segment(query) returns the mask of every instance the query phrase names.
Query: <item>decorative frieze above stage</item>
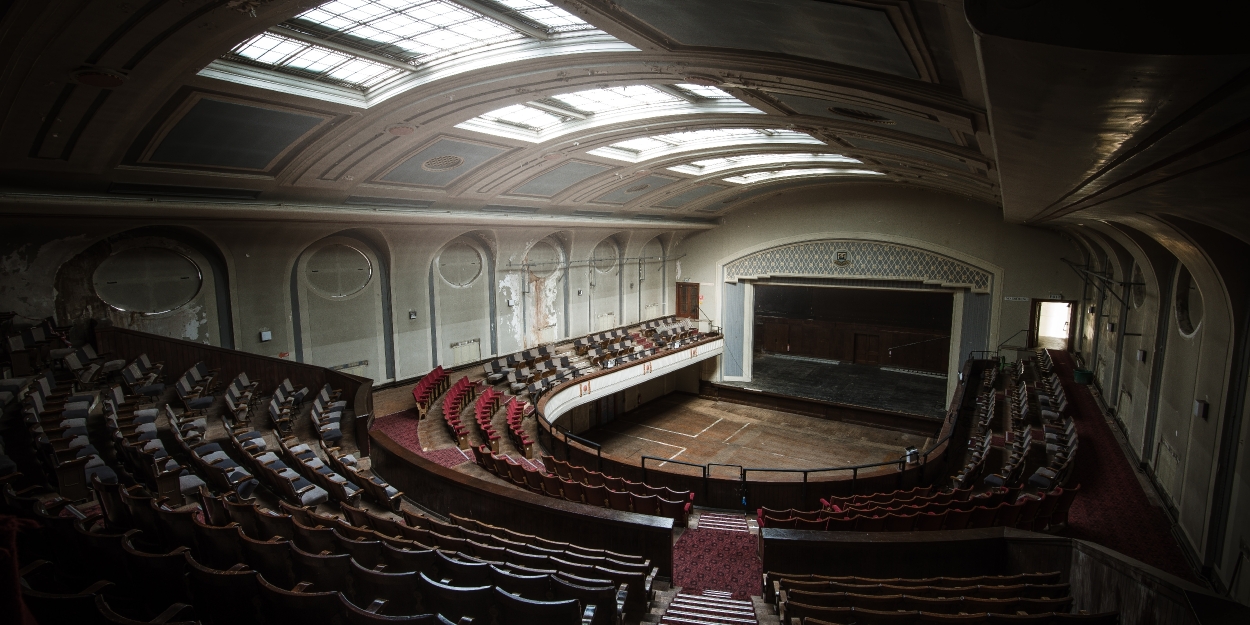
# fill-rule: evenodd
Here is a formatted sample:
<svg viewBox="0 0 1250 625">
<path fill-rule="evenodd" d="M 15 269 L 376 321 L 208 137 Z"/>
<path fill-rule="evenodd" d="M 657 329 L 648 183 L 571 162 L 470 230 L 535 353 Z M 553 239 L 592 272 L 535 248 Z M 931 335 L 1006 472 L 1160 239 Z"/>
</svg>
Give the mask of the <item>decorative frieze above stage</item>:
<svg viewBox="0 0 1250 625">
<path fill-rule="evenodd" d="M 724 268 L 725 280 L 731 282 L 772 276 L 854 278 L 922 282 L 956 288 L 967 288 L 976 293 L 988 293 L 992 285 L 992 274 L 965 262 L 928 250 L 896 243 L 864 240 L 835 239 L 798 242 L 762 250 L 727 263 Z"/>
</svg>

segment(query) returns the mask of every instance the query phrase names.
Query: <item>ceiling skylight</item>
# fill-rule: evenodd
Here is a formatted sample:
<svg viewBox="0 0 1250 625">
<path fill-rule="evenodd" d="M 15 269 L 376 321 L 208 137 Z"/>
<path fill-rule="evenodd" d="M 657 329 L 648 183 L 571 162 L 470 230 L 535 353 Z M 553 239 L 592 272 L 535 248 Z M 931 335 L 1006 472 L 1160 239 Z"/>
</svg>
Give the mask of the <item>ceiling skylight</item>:
<svg viewBox="0 0 1250 625">
<path fill-rule="evenodd" d="M 781 154 L 750 154 L 699 160 L 690 163 L 667 168 L 673 171 L 694 175 L 705 175 L 740 167 L 791 164 L 804 164 L 839 163 L 860 164 L 860 160 L 838 154 L 804 153 L 785 153 Z"/>
<path fill-rule="evenodd" d="M 781 129 L 745 128 L 715 128 L 650 136 L 624 140 L 607 146 L 588 151 L 588 154 L 630 162 L 639 162 L 675 153 L 703 149 L 751 145 L 790 144 L 812 144 L 823 145 L 822 141 L 805 133 Z"/>
<path fill-rule="evenodd" d="M 739 113 L 758 114 L 762 112 L 725 93 L 702 95 L 686 89 L 695 85 L 627 85 L 592 89 L 556 95 L 495 110 L 458 124 L 458 128 L 534 142 L 541 142 L 576 130 L 604 124 L 643 120 L 647 118 L 695 113 Z"/>
<path fill-rule="evenodd" d="M 264 33 L 241 44 L 231 53 L 260 63 L 267 64 L 328 82 L 365 90 L 407 73 L 401 69 L 308 43 L 269 33 Z"/>
<path fill-rule="evenodd" d="M 871 170 L 857 169 L 809 168 L 811 169 L 793 169 L 752 172 L 736 176 L 725 178 L 724 181 L 739 184 L 749 184 L 779 179 L 797 177 L 831 176 L 866 175 L 885 175 L 881 172 Z"/>
<path fill-rule="evenodd" d="M 702 98 L 715 99 L 733 98 L 734 96 L 716 87 L 696 85 L 692 84 L 678 84 L 676 86 L 683 90 Z"/>
<path fill-rule="evenodd" d="M 478 67 L 519 60 L 533 55 L 568 54 L 605 50 L 635 50 L 582 20 L 544 0 L 334 0 L 308 10 L 240 44 L 202 71 L 201 75 L 317 97 L 284 81 L 266 80 L 256 74 L 256 68 L 275 71 L 372 95 L 371 91 L 386 91 L 392 83 L 413 83 L 409 78 L 432 67 L 472 63 Z M 347 94 L 328 95 L 322 99 L 340 101 L 353 99 Z"/>
</svg>

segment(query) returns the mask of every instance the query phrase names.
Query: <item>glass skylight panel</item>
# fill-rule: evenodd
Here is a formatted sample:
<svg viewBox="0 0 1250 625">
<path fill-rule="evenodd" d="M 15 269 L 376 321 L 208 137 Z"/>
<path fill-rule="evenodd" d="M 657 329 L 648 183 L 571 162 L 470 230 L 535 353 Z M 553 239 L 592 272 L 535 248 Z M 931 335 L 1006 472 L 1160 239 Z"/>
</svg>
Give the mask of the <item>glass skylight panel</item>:
<svg viewBox="0 0 1250 625">
<path fill-rule="evenodd" d="M 736 176 L 725 178 L 724 181 L 739 184 L 749 184 L 771 180 L 795 177 L 824 176 L 869 175 L 884 175 L 883 173 L 871 170 L 857 169 L 810 168 L 806 169 L 793 169 L 752 172 Z"/>
<path fill-rule="evenodd" d="M 532 130 L 540 131 L 560 124 L 564 119 L 554 114 L 523 105 L 513 105 L 482 115 L 482 119 L 499 122 Z"/>
<path fill-rule="evenodd" d="M 495 3 L 507 7 L 512 12 L 544 26 L 553 32 L 568 32 L 576 30 L 589 29 L 594 27 L 564 10 L 540 0 L 495 0 Z"/>
<path fill-rule="evenodd" d="M 705 175 L 739 167 L 784 164 L 817 163 L 842 163 L 859 164 L 859 160 L 838 154 L 804 153 L 785 153 L 783 154 L 747 154 L 743 155 L 699 160 L 691 163 L 668 168 L 673 171 L 697 175 Z"/>
<path fill-rule="evenodd" d="M 444 0 L 335 0 L 296 16 L 292 21 L 296 25 L 313 25 L 319 33 L 326 30 L 333 31 L 328 38 L 372 51 L 388 52 L 387 48 L 396 47 L 417 58 L 449 52 L 458 52 L 472 47 L 525 38 L 519 31 L 457 4 Z"/>
<path fill-rule="evenodd" d="M 690 84 L 678 84 L 677 87 L 702 98 L 717 99 L 730 99 L 735 97 L 720 89 L 715 87 Z"/>
<path fill-rule="evenodd" d="M 346 83 L 362 89 L 373 87 L 405 72 L 403 70 L 311 44 L 286 38 L 272 33 L 263 33 L 237 46 L 233 53 L 237 56 L 263 63 L 297 70 L 336 82 Z"/>
<path fill-rule="evenodd" d="M 746 128 L 714 128 L 629 139 L 589 151 L 593 155 L 633 162 L 638 162 L 669 153 L 712 147 L 727 147 L 740 145 L 785 143 L 824 144 L 821 140 L 805 133 L 782 129 Z"/>
<path fill-rule="evenodd" d="M 647 105 L 676 103 L 683 102 L 680 98 L 646 85 L 627 86 L 595 89 L 551 96 L 552 98 L 567 104 L 580 111 L 591 113 L 599 113 Z"/>
</svg>

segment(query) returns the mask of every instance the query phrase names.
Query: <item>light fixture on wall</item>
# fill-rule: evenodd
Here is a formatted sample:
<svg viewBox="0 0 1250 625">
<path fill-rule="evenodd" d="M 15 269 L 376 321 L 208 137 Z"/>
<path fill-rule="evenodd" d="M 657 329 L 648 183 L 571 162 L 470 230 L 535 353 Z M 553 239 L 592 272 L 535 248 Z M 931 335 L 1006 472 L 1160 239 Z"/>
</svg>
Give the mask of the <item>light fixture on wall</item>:
<svg viewBox="0 0 1250 625">
<path fill-rule="evenodd" d="M 1201 418 L 1205 420 L 1208 418 L 1208 411 L 1209 405 L 1207 401 L 1203 400 L 1195 400 L 1193 403 L 1193 417 L 1197 418 Z"/>
<path fill-rule="evenodd" d="M 409 320 L 416 320 L 417 318 L 417 311 L 413 310 L 410 310 L 408 316 Z"/>
<path fill-rule="evenodd" d="M 576 294 L 577 296 L 581 296 L 583 293 L 582 289 L 577 289 L 577 293 Z"/>
<path fill-rule="evenodd" d="M 1113 322 L 1108 322 L 1106 326 L 1107 331 L 1110 332 L 1114 333 L 1115 331 L 1116 324 Z"/>
<path fill-rule="evenodd" d="M 1138 349 L 1136 355 L 1137 361 L 1142 362 L 1146 361 L 1147 354 L 1146 350 Z"/>
<path fill-rule="evenodd" d="M 261 330 L 259 333 L 259 342 L 267 342 L 272 340 L 272 332 L 268 330 Z"/>
</svg>

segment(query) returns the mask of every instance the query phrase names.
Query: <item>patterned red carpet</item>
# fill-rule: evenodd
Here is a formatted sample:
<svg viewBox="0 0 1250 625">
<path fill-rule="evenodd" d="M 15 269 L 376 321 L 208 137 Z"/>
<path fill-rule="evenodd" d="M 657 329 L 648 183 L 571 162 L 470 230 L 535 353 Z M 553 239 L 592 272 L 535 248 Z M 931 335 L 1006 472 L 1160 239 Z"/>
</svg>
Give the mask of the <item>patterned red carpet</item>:
<svg viewBox="0 0 1250 625">
<path fill-rule="evenodd" d="M 733 598 L 745 600 L 761 592 L 762 563 L 756 557 L 757 536 L 748 532 L 726 531 L 711 529 L 686 530 L 674 546 L 673 585 L 683 587 L 682 593 L 698 594 L 705 590 L 716 590 L 732 592 Z"/>
<path fill-rule="evenodd" d="M 1097 543 L 1189 581 L 1198 582 L 1171 530 L 1171 522 L 1165 511 L 1150 504 L 1135 474 L 1136 470 L 1125 455 L 1087 387 L 1073 382 L 1073 360 L 1066 351 L 1049 350 L 1057 372 L 1073 408 L 1072 412 L 1080 439 L 1080 448 L 1069 484 L 1080 484 L 1081 490 L 1069 512 L 1069 526 L 1064 535 Z"/>
<path fill-rule="evenodd" d="M 419 420 L 417 410 L 413 408 L 401 412 L 378 418 L 374 421 L 373 429 L 385 433 L 393 440 L 409 450 L 445 467 L 452 468 L 471 459 L 455 447 L 433 450 L 427 452 L 423 451 L 419 440 L 418 427 Z"/>
</svg>

